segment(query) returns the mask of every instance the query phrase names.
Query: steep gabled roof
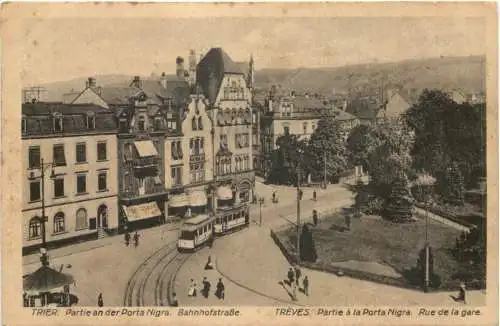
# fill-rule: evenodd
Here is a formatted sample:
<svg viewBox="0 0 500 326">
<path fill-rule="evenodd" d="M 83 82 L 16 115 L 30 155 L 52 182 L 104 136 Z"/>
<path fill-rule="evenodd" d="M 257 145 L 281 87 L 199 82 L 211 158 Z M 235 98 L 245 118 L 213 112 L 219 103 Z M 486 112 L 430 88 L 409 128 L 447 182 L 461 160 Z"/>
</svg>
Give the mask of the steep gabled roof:
<svg viewBox="0 0 500 326">
<path fill-rule="evenodd" d="M 382 107 L 380 101 L 375 98 L 371 97 L 361 98 L 352 100 L 348 103 L 347 112 L 361 119 L 375 119 L 379 111 Z"/>
<path fill-rule="evenodd" d="M 214 103 L 222 81 L 225 74 L 240 74 L 244 75 L 239 66 L 224 52 L 222 48 L 212 48 L 200 61 L 197 67 L 197 82 L 201 87 L 204 94 L 210 103 Z"/>
</svg>

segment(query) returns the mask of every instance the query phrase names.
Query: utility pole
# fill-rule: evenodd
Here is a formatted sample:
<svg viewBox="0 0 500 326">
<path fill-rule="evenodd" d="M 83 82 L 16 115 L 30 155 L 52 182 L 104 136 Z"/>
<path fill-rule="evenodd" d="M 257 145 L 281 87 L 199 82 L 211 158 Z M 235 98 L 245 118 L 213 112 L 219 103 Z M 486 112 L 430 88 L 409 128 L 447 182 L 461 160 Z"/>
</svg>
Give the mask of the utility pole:
<svg viewBox="0 0 500 326">
<path fill-rule="evenodd" d="M 301 178 L 300 163 L 297 168 L 297 225 L 296 229 L 297 237 L 297 242 L 296 246 L 297 250 L 296 255 L 297 253 L 296 259 L 296 263 L 299 264 L 300 262 L 300 224 L 301 226 L 300 217 L 300 176 Z"/>
</svg>

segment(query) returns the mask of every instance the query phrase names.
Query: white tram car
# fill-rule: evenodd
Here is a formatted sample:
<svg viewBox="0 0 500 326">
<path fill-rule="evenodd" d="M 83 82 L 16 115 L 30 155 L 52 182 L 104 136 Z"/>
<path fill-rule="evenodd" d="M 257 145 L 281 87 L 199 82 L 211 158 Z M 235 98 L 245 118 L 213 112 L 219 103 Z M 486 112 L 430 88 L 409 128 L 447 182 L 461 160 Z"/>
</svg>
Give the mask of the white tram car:
<svg viewBox="0 0 500 326">
<path fill-rule="evenodd" d="M 234 232 L 248 226 L 250 216 L 249 205 L 245 204 L 240 205 L 231 207 L 222 207 L 218 208 L 217 215 L 214 222 L 213 226 L 214 236 L 221 236 L 227 233 Z"/>
<path fill-rule="evenodd" d="M 181 233 L 177 245 L 179 251 L 194 251 L 205 245 L 213 240 L 213 224 L 214 220 L 213 216 L 203 214 L 186 220 L 181 228 Z"/>
</svg>

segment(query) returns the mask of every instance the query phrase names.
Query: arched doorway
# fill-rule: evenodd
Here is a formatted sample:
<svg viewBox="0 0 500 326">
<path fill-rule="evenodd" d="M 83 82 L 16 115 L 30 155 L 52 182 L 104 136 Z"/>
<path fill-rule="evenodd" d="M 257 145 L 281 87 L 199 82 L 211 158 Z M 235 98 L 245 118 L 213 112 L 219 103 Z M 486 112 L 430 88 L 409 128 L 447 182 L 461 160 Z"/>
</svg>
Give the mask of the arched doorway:
<svg viewBox="0 0 500 326">
<path fill-rule="evenodd" d="M 99 206 L 97 212 L 97 227 L 100 228 L 107 228 L 108 226 L 108 209 L 106 205 L 104 204 L 103 204 Z"/>
</svg>

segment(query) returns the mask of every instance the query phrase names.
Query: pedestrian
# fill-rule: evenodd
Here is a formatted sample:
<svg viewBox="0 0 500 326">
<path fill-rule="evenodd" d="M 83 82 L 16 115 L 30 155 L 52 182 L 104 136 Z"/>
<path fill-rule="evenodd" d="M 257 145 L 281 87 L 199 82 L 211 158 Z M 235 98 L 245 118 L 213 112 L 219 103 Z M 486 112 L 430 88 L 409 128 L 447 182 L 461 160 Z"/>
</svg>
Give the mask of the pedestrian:
<svg viewBox="0 0 500 326">
<path fill-rule="evenodd" d="M 275 203 L 276 201 L 276 193 L 277 192 L 273 191 L 272 196 L 272 202 Z"/>
<path fill-rule="evenodd" d="M 301 190 L 299 190 L 299 200 L 302 200 L 303 196 L 303 191 Z"/>
<path fill-rule="evenodd" d="M 314 189 L 313 192 L 313 201 L 316 201 L 317 200 L 317 196 L 316 189 Z"/>
<path fill-rule="evenodd" d="M 307 274 L 305 277 L 304 275 L 303 284 L 304 293 L 307 297 L 309 292 L 309 290 L 308 292 L 309 286 L 309 280 Z"/>
<path fill-rule="evenodd" d="M 220 300 L 224 300 L 225 292 L 225 287 L 220 277 L 219 280 L 216 286 L 216 297 L 220 299 Z"/>
<path fill-rule="evenodd" d="M 462 301 L 465 305 L 466 303 L 466 288 L 464 283 L 462 282 L 461 281 L 460 286 L 459 293 L 457 299 L 455 300 L 460 301 Z"/>
<path fill-rule="evenodd" d="M 128 231 L 126 231 L 124 235 L 125 244 L 128 248 L 130 240 L 130 235 Z"/>
<path fill-rule="evenodd" d="M 313 212 L 313 222 L 314 226 L 317 226 L 318 222 L 318 213 L 316 209 L 314 209 Z"/>
<path fill-rule="evenodd" d="M 172 301 L 170 306 L 174 307 L 178 307 L 178 302 L 175 291 L 172 295 Z"/>
<path fill-rule="evenodd" d="M 99 307 L 103 307 L 103 298 L 102 293 L 99 293 L 98 298 L 98 305 Z"/>
<path fill-rule="evenodd" d="M 297 265 L 295 268 L 295 277 L 296 285 L 299 286 L 299 280 L 301 276 L 301 271 Z"/>
<path fill-rule="evenodd" d="M 207 299 L 209 295 L 211 285 L 209 281 L 208 281 L 206 277 L 204 277 L 203 282 L 203 296 Z"/>
<path fill-rule="evenodd" d="M 292 286 L 294 282 L 294 272 L 291 266 L 290 268 L 287 275 L 288 277 L 288 281 L 290 286 Z"/>
<path fill-rule="evenodd" d="M 196 297 L 197 294 L 196 283 L 193 278 L 191 281 L 190 285 L 188 289 L 188 296 L 191 297 Z"/>
<path fill-rule="evenodd" d="M 137 247 L 139 243 L 139 237 L 140 237 L 137 231 L 136 231 L 133 238 L 134 238 L 134 243 L 135 247 Z"/>
</svg>

